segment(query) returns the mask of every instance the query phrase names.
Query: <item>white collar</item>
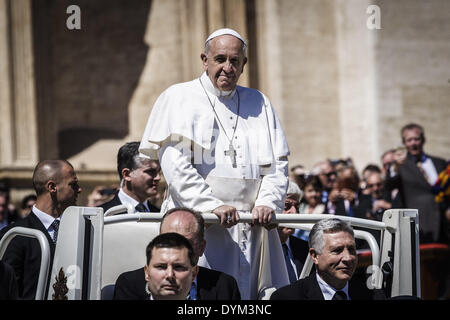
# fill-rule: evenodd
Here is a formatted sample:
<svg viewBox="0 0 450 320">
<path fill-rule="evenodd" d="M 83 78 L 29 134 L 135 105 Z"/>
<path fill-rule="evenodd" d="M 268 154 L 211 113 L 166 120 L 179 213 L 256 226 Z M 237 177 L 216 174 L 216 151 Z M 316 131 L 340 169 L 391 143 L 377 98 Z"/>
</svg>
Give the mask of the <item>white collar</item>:
<svg viewBox="0 0 450 320">
<path fill-rule="evenodd" d="M 203 73 L 200 78 L 202 83 L 204 87 L 207 91 L 208 92 L 218 97 L 227 98 L 233 98 L 236 91 L 236 86 L 233 90 L 229 91 L 222 91 L 216 88 L 211 81 L 205 70 Z"/>
<path fill-rule="evenodd" d="M 131 204 L 134 209 L 140 202 L 139 202 L 124 192 L 122 188 L 120 188 L 118 195 L 118 196 L 120 200 L 123 204 L 127 203 Z M 149 212 L 149 209 L 147 205 L 147 201 L 142 202 Z"/>
<path fill-rule="evenodd" d="M 36 205 L 33 205 L 32 211 L 38 218 L 47 230 L 49 229 L 54 220 L 59 220 L 62 218 L 60 217 L 56 218 L 56 219 L 51 216 L 51 215 L 44 212 L 37 208 Z"/>
<path fill-rule="evenodd" d="M 290 238 L 288 237 L 286 241 L 283 243 L 286 244 L 289 250 L 290 251 L 291 251 L 290 242 Z"/>
<path fill-rule="evenodd" d="M 149 300 L 155 300 L 152 295 L 151 292 L 148 287 L 148 283 L 146 281 L 145 287 L 145 291 L 148 296 L 149 294 Z M 192 285 L 196 287 L 197 285 L 197 278 L 195 278 Z M 186 300 L 189 300 L 190 292 L 186 298 Z"/>
<path fill-rule="evenodd" d="M 337 291 L 342 291 L 346 294 L 348 299 L 350 300 L 350 297 L 348 293 L 348 281 L 345 286 L 345 287 L 339 290 L 336 289 L 331 286 L 322 279 L 319 275 L 317 271 L 316 272 L 316 278 L 325 300 L 331 300 L 336 292 Z"/>
</svg>

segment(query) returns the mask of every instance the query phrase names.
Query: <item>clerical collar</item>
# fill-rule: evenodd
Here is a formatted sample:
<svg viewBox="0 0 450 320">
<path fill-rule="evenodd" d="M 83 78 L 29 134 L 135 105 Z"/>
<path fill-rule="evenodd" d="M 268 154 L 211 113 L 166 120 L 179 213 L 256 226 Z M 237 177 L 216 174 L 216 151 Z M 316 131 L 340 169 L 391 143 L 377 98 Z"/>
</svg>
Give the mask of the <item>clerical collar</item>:
<svg viewBox="0 0 450 320">
<path fill-rule="evenodd" d="M 200 78 L 205 88 L 209 93 L 213 94 L 218 97 L 231 98 L 233 98 L 235 93 L 236 93 L 236 88 L 230 91 L 222 91 L 216 88 L 211 81 L 211 80 L 208 76 L 205 71 L 201 76 Z"/>
</svg>

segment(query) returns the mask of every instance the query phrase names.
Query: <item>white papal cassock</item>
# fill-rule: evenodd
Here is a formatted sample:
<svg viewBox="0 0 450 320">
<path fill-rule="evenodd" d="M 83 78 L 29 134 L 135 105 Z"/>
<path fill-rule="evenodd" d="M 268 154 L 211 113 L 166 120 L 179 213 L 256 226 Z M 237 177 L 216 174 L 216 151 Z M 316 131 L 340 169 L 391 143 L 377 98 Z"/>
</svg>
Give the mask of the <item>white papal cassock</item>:
<svg viewBox="0 0 450 320">
<path fill-rule="evenodd" d="M 151 112 L 140 146 L 141 156 L 160 160 L 163 173 L 168 184 L 168 197 L 163 205 L 162 212 L 174 207 L 188 207 L 203 212 L 209 212 L 224 204 L 235 206 L 240 212 L 249 213 L 255 205 L 264 205 L 270 207 L 278 213 L 282 212 L 288 181 L 287 175 L 289 150 L 279 120 L 268 99 L 259 91 L 239 86 L 227 96 L 221 96 L 221 92 L 214 87 L 205 72 L 199 79 L 171 86 L 160 95 Z M 226 272 L 236 278 L 243 299 L 267 299 L 274 290 L 289 283 L 281 246 L 276 228 L 268 231 L 263 227 L 240 223 L 227 229 L 218 224 L 208 227 L 205 233 L 207 245 L 204 255 L 199 259 L 199 265 Z M 224 153 L 229 150 L 231 139 L 236 153 L 236 168 L 232 164 L 232 158 Z"/>
</svg>

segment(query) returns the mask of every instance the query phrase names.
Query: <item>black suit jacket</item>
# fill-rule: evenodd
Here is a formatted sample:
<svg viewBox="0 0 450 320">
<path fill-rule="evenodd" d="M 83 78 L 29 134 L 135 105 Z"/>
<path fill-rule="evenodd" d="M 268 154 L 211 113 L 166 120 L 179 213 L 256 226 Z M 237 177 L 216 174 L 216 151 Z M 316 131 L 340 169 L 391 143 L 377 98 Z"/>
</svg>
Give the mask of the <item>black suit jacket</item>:
<svg viewBox="0 0 450 320">
<path fill-rule="evenodd" d="M 278 289 L 271 296 L 270 300 L 324 300 L 324 297 L 317 281 L 315 272 L 304 279 L 299 280 L 292 284 Z M 386 298 L 383 290 L 380 289 L 370 290 L 365 286 L 365 284 L 359 281 L 349 281 L 349 290 L 348 292 L 351 300 L 382 300 Z"/>
<path fill-rule="evenodd" d="M 16 236 L 10 243 L 6 251 L 2 260 L 10 265 L 14 270 L 17 279 L 19 299 L 35 299 L 36 292 L 39 275 L 41 259 L 41 252 L 39 243 L 37 239 L 20 236 Z M 50 254 L 51 258 L 49 271 L 51 272 L 52 264 L 55 251 L 55 245 L 49 235 L 43 224 L 32 211 L 28 216 L 23 219 L 18 220 L 14 223 L 6 227 L 0 231 L 0 240 L 11 228 L 18 227 L 23 227 L 35 229 L 42 231 L 48 241 L 50 249 Z M 48 280 L 47 282 L 46 294 L 48 291 Z"/>
<path fill-rule="evenodd" d="M 403 164 L 398 169 L 398 174 L 393 177 L 389 177 L 386 181 L 386 186 L 388 190 L 398 188 L 405 207 L 413 209 L 418 209 L 419 215 L 420 238 L 422 243 L 429 242 L 436 242 L 440 240 L 441 218 L 440 209 L 438 205 L 435 201 L 435 194 L 433 194 L 431 187 L 417 166 L 415 157 L 408 154 Z M 431 156 L 428 156 L 434 164 L 438 174 L 445 169 L 446 165 L 445 160 Z"/>
<path fill-rule="evenodd" d="M 201 267 L 199 267 L 199 271 L 197 277 L 197 300 L 241 300 L 240 294 L 236 280 L 231 276 L 222 272 Z M 146 283 L 145 278 L 144 268 L 139 269 L 123 273 L 122 273 L 117 280 L 115 286 L 113 300 L 148 300 L 149 298 L 145 290 Z"/>
<path fill-rule="evenodd" d="M 18 298 L 18 293 L 17 282 L 15 277 L 14 270 L 7 264 L 0 260 L 0 300 L 14 300 Z"/>
<path fill-rule="evenodd" d="M 102 207 L 105 213 L 108 209 L 109 209 L 115 206 L 121 205 L 122 203 L 119 198 L 118 196 L 118 192 L 117 191 L 113 199 L 101 205 L 100 207 Z M 153 205 L 148 201 L 147 200 L 147 204 L 150 210 L 150 212 L 160 212 L 160 208 L 157 207 Z"/>
<path fill-rule="evenodd" d="M 294 236 L 290 236 L 289 239 L 289 244 L 293 256 L 293 260 L 296 267 L 298 276 L 300 276 L 302 270 L 307 257 L 309 251 L 309 247 L 308 242 L 298 238 Z"/>
</svg>

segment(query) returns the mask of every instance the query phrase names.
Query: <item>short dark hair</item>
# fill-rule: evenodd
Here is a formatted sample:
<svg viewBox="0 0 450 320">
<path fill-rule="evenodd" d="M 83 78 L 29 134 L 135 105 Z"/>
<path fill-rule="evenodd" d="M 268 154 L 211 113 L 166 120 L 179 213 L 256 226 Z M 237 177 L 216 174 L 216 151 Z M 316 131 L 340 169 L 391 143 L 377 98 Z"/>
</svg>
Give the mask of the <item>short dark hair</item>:
<svg viewBox="0 0 450 320">
<path fill-rule="evenodd" d="M 32 200 L 36 201 L 37 199 L 36 195 L 32 194 L 26 196 L 22 199 L 21 204 L 21 208 L 24 209 L 27 207 L 27 203 L 31 200 Z"/>
<path fill-rule="evenodd" d="M 409 123 L 402 127 L 401 132 L 402 141 L 404 142 L 404 136 L 403 138 L 404 131 L 409 130 L 418 129 L 420 132 L 420 136 L 423 142 L 425 141 L 424 130 L 424 128 L 420 125 L 416 123 Z"/>
<path fill-rule="evenodd" d="M 368 166 L 367 164 L 363 170 L 363 172 L 370 171 L 370 172 L 374 172 L 381 173 L 381 170 L 379 166 L 375 164 L 368 164 Z"/>
<path fill-rule="evenodd" d="M 204 240 L 204 234 L 205 224 L 204 219 L 201 213 L 192 209 L 185 207 L 180 207 L 176 208 L 173 208 L 166 212 L 162 218 L 160 226 L 162 226 L 163 223 L 166 218 L 173 213 L 178 211 L 182 211 L 190 213 L 194 216 L 197 222 L 197 227 L 196 234 L 199 240 Z"/>
<path fill-rule="evenodd" d="M 72 164 L 66 160 L 43 160 L 37 164 L 34 170 L 32 180 L 33 186 L 36 192 L 36 195 L 39 196 L 45 193 L 46 189 L 46 183 L 50 180 L 55 180 L 56 182 L 60 182 L 62 177 L 61 173 L 64 165 L 67 165 L 73 168 Z"/>
<path fill-rule="evenodd" d="M 315 190 L 323 191 L 323 186 L 321 182 L 319 177 L 315 175 L 311 175 L 307 177 L 304 183 L 304 188 L 308 185 L 312 185 L 314 189 Z"/>
<path fill-rule="evenodd" d="M 139 148 L 140 142 L 136 141 L 132 141 L 134 142 L 129 142 L 120 147 L 117 156 L 117 170 L 121 181 L 123 177 L 122 174 L 122 169 L 127 168 L 132 171 L 140 167 Z"/>
<path fill-rule="evenodd" d="M 177 233 L 164 233 L 157 236 L 150 242 L 146 248 L 147 266 L 151 260 L 152 254 L 152 250 L 155 248 L 187 248 L 188 252 L 188 256 L 191 266 L 195 266 L 197 264 L 197 260 L 192 246 L 190 242 L 183 236 Z"/>
</svg>

